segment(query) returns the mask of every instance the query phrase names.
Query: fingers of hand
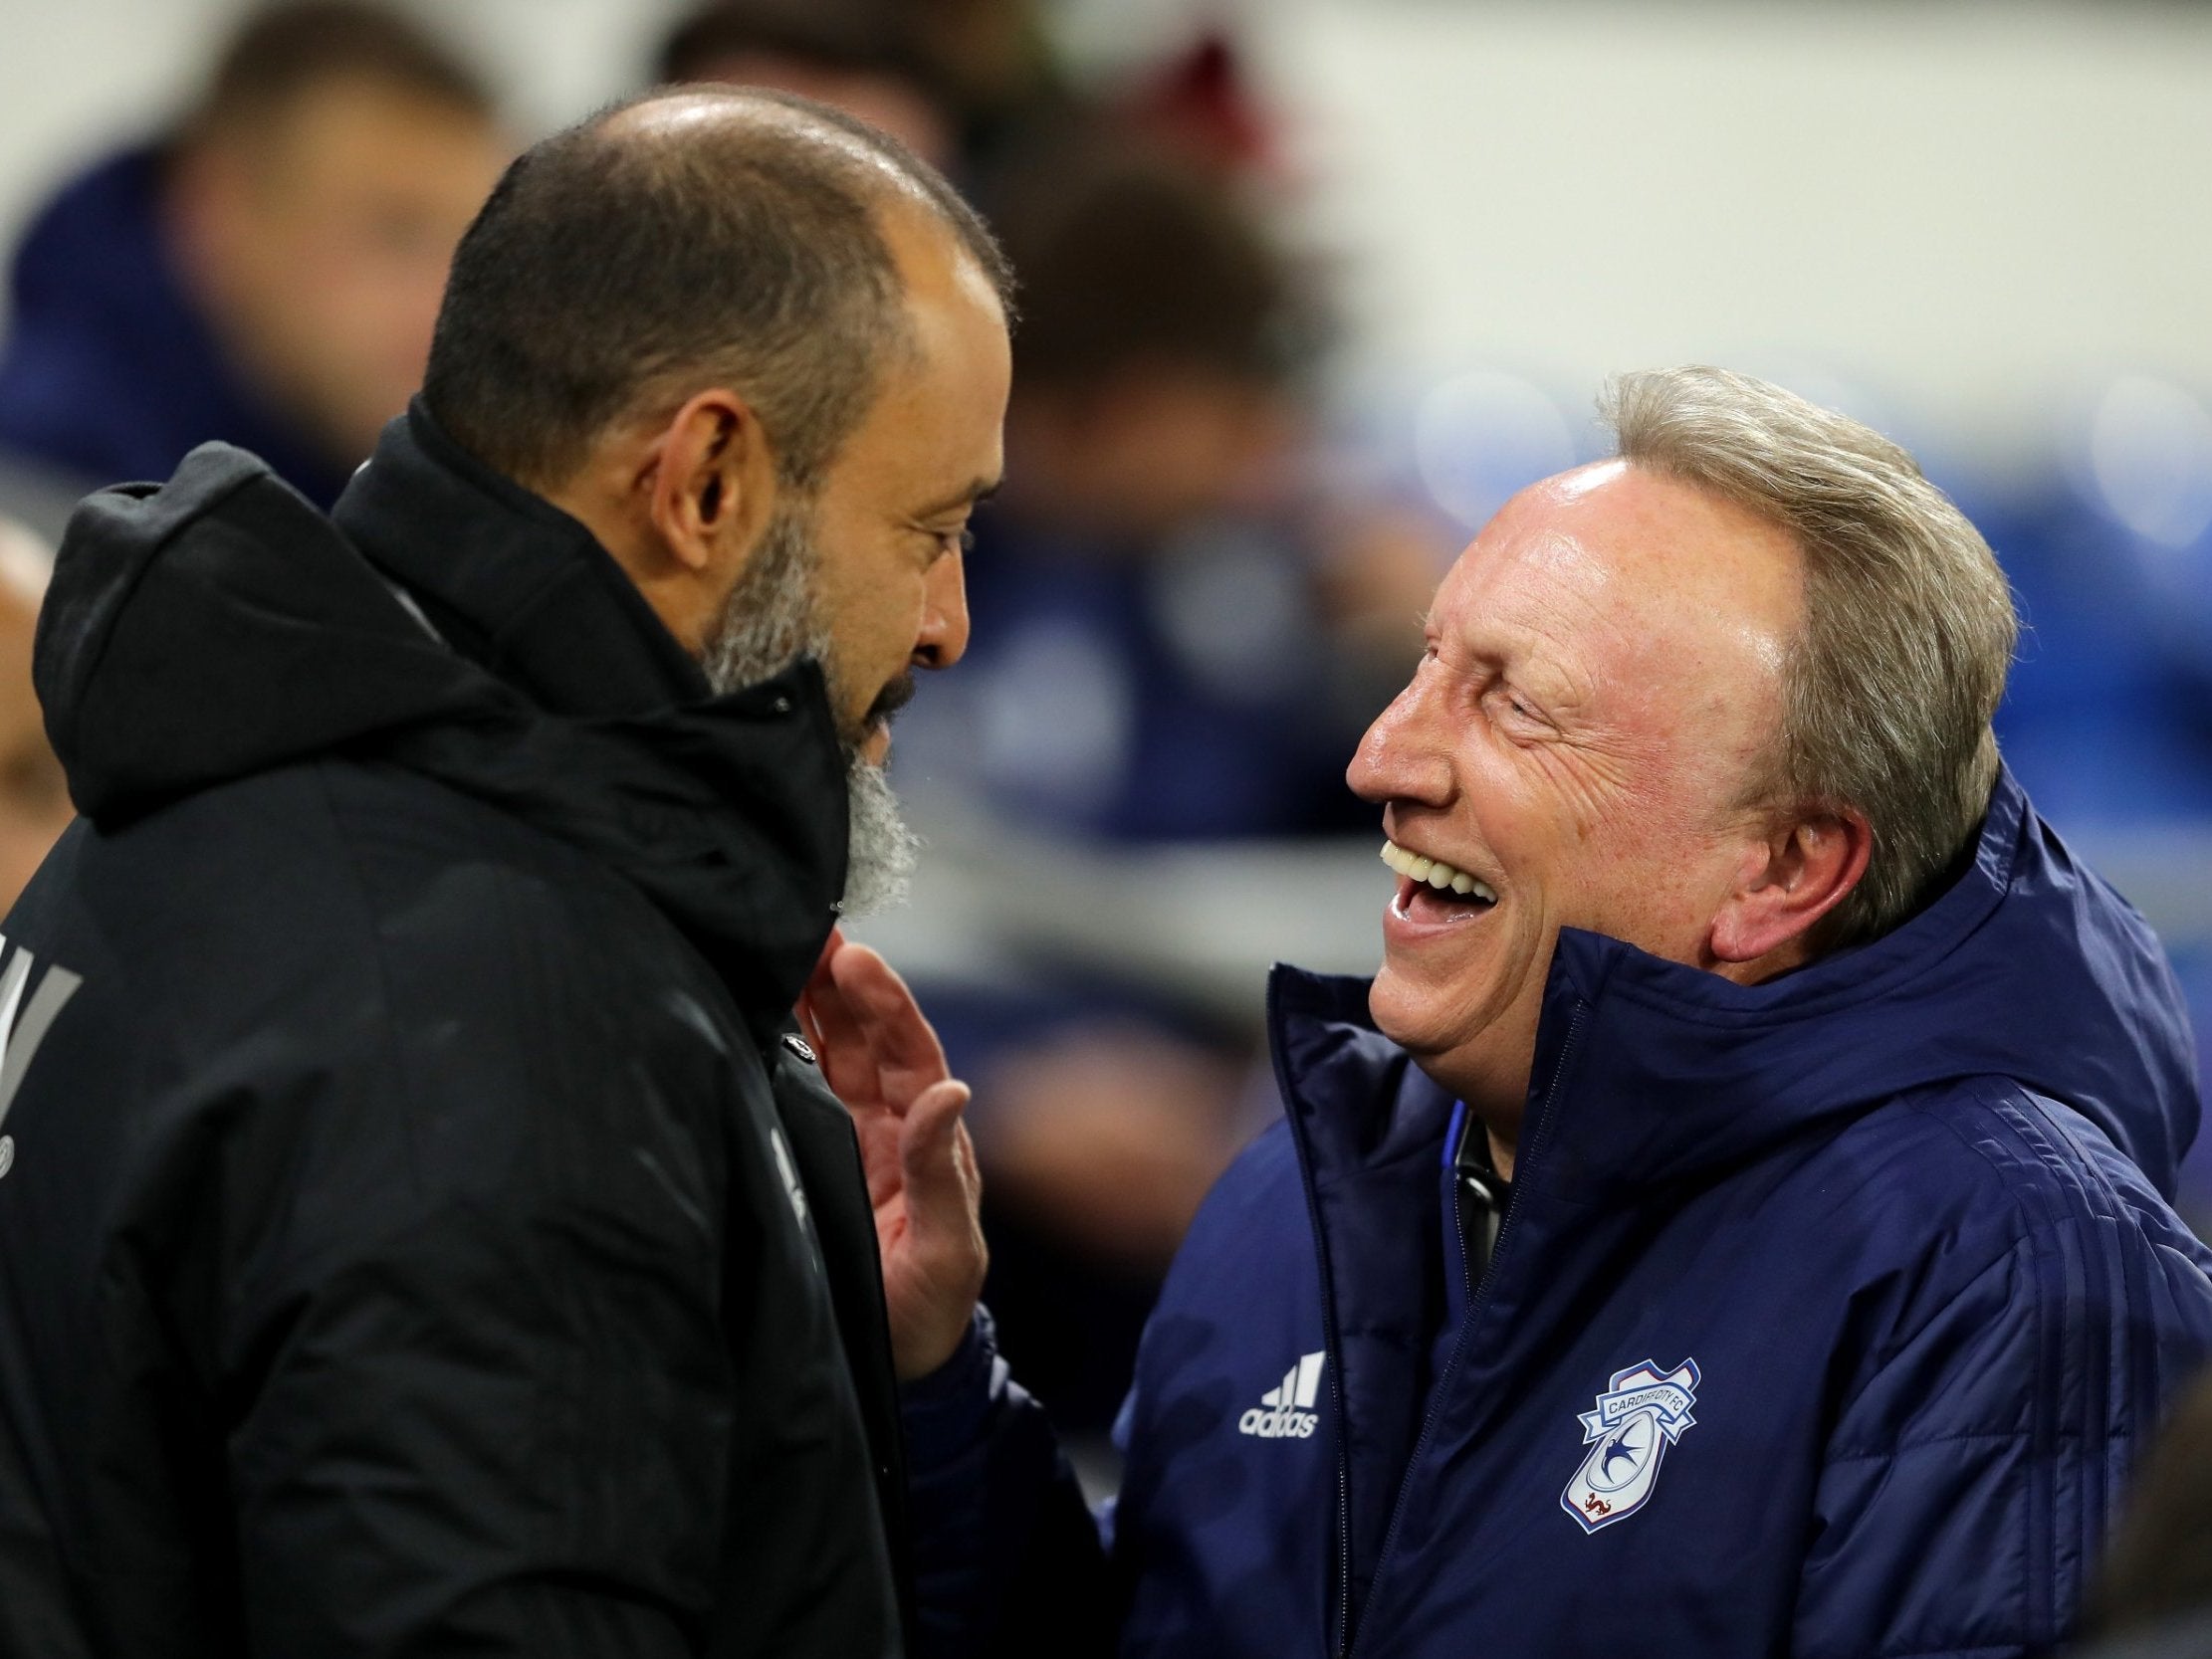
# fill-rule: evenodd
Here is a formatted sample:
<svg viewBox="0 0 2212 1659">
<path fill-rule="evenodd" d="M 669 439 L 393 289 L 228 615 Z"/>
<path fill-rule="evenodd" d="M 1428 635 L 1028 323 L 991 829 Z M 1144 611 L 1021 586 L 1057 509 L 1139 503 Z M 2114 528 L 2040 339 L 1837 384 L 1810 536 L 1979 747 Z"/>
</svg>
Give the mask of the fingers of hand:
<svg viewBox="0 0 2212 1659">
<path fill-rule="evenodd" d="M 958 1306 L 954 1323 L 964 1328 L 987 1271 L 988 1255 L 980 1224 L 979 1193 L 973 1150 L 961 1115 L 971 1096 L 966 1085 L 950 1079 L 918 1095 L 901 1127 L 902 1201 L 904 1225 L 896 1245 L 908 1271 L 934 1286 L 928 1300 Z"/>
<path fill-rule="evenodd" d="M 948 1079 L 923 1090 L 908 1109 L 901 1128 L 900 1159 L 911 1203 L 954 1203 L 966 1208 L 966 1187 L 961 1158 L 964 1128 L 960 1118 L 972 1095 L 966 1084 Z"/>
<path fill-rule="evenodd" d="M 810 974 L 798 1002 L 798 1013 L 809 1040 L 814 1042 L 818 1028 L 812 1017 L 812 1005 L 818 997 L 835 996 L 835 984 L 830 965 L 834 955 L 845 946 L 841 931 L 833 927 Z"/>
<path fill-rule="evenodd" d="M 983 1183 L 980 1165 L 967 1125 L 964 1120 L 958 1125 L 956 1151 L 962 1178 L 970 1194 L 972 1205 L 980 1199 Z"/>
<path fill-rule="evenodd" d="M 865 946 L 849 945 L 835 957 L 832 967 L 837 985 L 867 1035 L 877 1064 L 889 1073 L 901 1074 L 913 1094 L 946 1078 L 949 1072 L 941 1044 L 906 983 L 879 953 Z"/>
<path fill-rule="evenodd" d="M 802 1019 L 810 1023 L 808 1039 L 817 1052 L 828 1086 L 849 1106 L 869 1105 L 876 1094 L 875 1063 L 869 1038 L 846 993 L 838 985 L 830 968 L 833 957 L 825 951 L 801 999 Z"/>
</svg>

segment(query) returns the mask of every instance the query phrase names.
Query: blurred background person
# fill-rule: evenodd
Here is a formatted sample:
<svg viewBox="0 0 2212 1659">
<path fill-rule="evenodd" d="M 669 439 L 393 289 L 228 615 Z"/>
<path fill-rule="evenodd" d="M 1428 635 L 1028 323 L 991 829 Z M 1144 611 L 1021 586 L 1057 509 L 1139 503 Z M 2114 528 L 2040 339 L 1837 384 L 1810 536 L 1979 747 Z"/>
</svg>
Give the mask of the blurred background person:
<svg viewBox="0 0 2212 1659">
<path fill-rule="evenodd" d="M 797 93 L 831 104 L 890 132 L 952 175 L 984 206 L 994 205 L 995 180 L 1051 145 L 1103 101 L 1072 84 L 1052 43 L 1045 10 L 1034 0 L 710 0 L 684 16 L 661 40 L 650 70 L 658 82 L 723 82 Z M 1139 112 L 1157 126 L 1183 116 L 1170 99 Z"/>
<path fill-rule="evenodd" d="M 202 97 L 173 130 L 109 157 L 67 184 L 33 219 L 14 256 L 11 316 L 0 358 L 0 454 L 19 472 L 36 469 L 65 494 L 118 481 L 164 478 L 193 445 L 218 438 L 252 450 L 319 505 L 327 507 L 419 382 L 451 251 L 506 159 L 489 93 L 456 56 L 403 16 L 347 0 L 299 0 L 251 16 L 223 51 Z"/>
<path fill-rule="evenodd" d="M 655 61 L 654 80 L 663 83 L 715 82 L 788 92 L 829 104 L 895 136 L 941 169 L 958 163 L 958 113 L 950 93 L 925 57 L 911 6 L 892 0 L 715 0 L 684 19 L 665 39 Z"/>
<path fill-rule="evenodd" d="M 987 178 L 995 168 L 1028 154 L 1039 134 L 1090 103 L 1090 93 L 1067 65 L 1055 26 L 1066 12 L 1064 0 L 891 0 L 909 18 L 915 44 L 954 112 L 963 167 L 970 179 Z"/>
<path fill-rule="evenodd" d="M 1043 829 L 1086 836 L 1161 840 L 1282 833 L 1344 825 L 1352 815 L 1339 777 L 1351 711 L 1331 709 L 1329 675 L 1313 671 L 1328 643 L 1317 557 L 1296 470 L 1309 438 L 1308 372 L 1318 340 L 1311 285 L 1232 189 L 1168 149 L 1147 148 L 1116 132 L 1041 158 L 1006 192 L 997 221 L 1024 288 L 1005 492 L 979 519 L 968 567 L 980 599 L 978 671 L 968 674 L 960 738 L 927 757 L 962 793 Z"/>
<path fill-rule="evenodd" d="M 2132 1492 L 2113 1531 L 2085 1621 L 2084 1659 L 2212 1659 L 2212 1375 L 2201 1377 L 2141 1455 Z"/>
</svg>

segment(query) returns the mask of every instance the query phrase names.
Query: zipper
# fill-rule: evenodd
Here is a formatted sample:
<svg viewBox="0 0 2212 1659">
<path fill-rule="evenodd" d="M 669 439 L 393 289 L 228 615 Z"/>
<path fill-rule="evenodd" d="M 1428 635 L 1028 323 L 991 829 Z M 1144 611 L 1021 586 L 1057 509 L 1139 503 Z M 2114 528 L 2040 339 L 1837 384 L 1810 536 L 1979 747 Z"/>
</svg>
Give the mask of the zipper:
<svg viewBox="0 0 2212 1659">
<path fill-rule="evenodd" d="M 1281 1020 L 1277 984 L 1271 979 L 1266 997 L 1270 1056 L 1298 1154 L 1316 1251 L 1330 1398 L 1334 1409 L 1338 1497 L 1335 1522 L 1338 1586 L 1336 1613 L 1340 1628 L 1332 1648 L 1336 1659 L 1349 1659 L 1351 1634 L 1349 1608 L 1351 1568 L 1349 1527 L 1349 1457 L 1341 1379 L 1342 1348 L 1325 1232 L 1322 1228 L 1311 1148 L 1279 1043 Z"/>
<path fill-rule="evenodd" d="M 1340 1659 L 1349 1659 L 1352 1639 L 1349 1599 L 1351 1571 L 1349 1529 L 1349 1451 L 1346 1442 L 1344 1405 L 1341 1390 L 1341 1364 L 1333 1361 L 1330 1365 L 1332 1402 L 1335 1411 L 1338 1446 L 1338 1498 L 1336 1523 L 1339 1576 L 1338 1605 L 1339 1635 L 1337 1650 Z M 1330 1345 L 1334 1344 L 1334 1321 L 1324 1292 L 1325 1332 Z"/>
<path fill-rule="evenodd" d="M 1411 1483 L 1430 1441 L 1445 1394 L 1497 1278 L 1509 1235 L 1514 1236 L 1516 1215 L 1510 1208 L 1502 1221 L 1479 1285 L 1471 1283 L 1464 1243 L 1459 1182 L 1452 1181 L 1452 1221 L 1461 1242 L 1461 1276 L 1467 1299 L 1466 1310 L 1442 1371 L 1432 1388 L 1431 1403 L 1404 1473 L 1371 1581 L 1368 1611 L 1372 1611 L 1404 1520 Z M 1534 1159 L 1581 1037 L 1588 1004 L 1578 999 L 1556 1068 L 1514 1173 L 1518 1184 L 1527 1161 Z M 1349 1568 L 1348 1501 L 1341 1501 L 1346 1631 L 1338 1659 L 1351 1659 L 1358 1648 L 1350 1627 L 1348 1602 Z M 1348 1459 L 1339 1469 L 1346 1478 L 1348 1499 Z"/>
</svg>

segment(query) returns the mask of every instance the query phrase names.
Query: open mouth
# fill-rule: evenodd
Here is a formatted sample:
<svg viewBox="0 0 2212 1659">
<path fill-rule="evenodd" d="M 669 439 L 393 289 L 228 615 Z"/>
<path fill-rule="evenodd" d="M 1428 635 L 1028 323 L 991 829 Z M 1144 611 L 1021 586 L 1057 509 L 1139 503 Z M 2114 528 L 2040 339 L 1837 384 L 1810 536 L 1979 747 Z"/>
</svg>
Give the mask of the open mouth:
<svg viewBox="0 0 2212 1659">
<path fill-rule="evenodd" d="M 1393 841 L 1385 841 L 1381 851 L 1382 860 L 1401 877 L 1395 908 L 1410 920 L 1438 923 L 1473 919 L 1490 911 L 1497 903 L 1496 891 L 1478 878 L 1447 864 L 1410 850 Z"/>
</svg>

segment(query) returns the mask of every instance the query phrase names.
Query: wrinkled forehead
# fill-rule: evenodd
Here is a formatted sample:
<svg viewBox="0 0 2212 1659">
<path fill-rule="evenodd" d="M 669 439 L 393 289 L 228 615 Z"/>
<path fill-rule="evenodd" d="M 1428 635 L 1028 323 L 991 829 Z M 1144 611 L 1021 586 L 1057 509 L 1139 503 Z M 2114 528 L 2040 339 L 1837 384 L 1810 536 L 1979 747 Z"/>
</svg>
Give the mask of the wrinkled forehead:
<svg viewBox="0 0 2212 1659">
<path fill-rule="evenodd" d="M 1467 648 L 1520 659 L 1579 683 L 1588 698 L 1614 688 L 1691 694 L 1717 680 L 1750 697 L 1778 684 L 1789 645 L 1803 624 L 1803 560 L 1788 531 L 1691 485 L 1613 461 L 1577 470 L 1533 486 L 1508 503 L 1461 555 L 1439 592 L 1434 620 L 1441 631 L 1458 630 Z"/>
</svg>

